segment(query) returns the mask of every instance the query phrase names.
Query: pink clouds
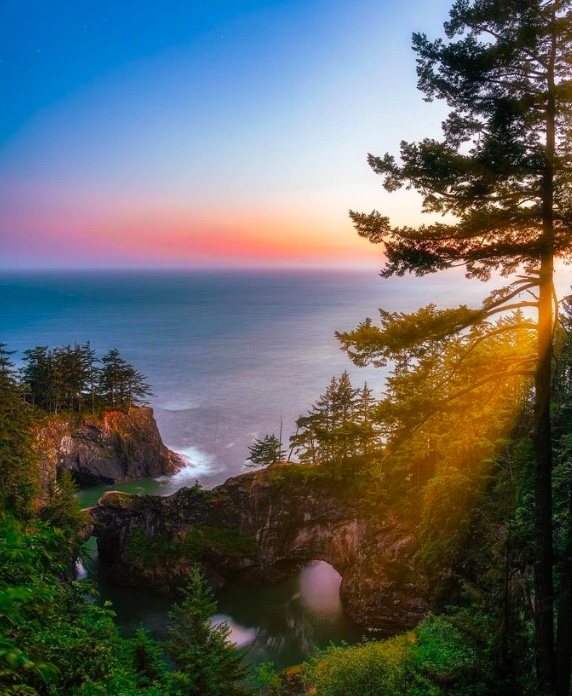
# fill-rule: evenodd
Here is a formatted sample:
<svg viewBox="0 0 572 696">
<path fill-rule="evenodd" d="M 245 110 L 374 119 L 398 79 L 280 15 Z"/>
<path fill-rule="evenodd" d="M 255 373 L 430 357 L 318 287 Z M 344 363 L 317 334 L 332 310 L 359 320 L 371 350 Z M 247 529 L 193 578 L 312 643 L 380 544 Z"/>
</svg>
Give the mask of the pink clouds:
<svg viewBox="0 0 572 696">
<path fill-rule="evenodd" d="M 158 263 L 169 265 L 219 264 L 256 265 L 267 263 L 308 265 L 339 262 L 350 263 L 373 259 L 372 248 L 357 236 L 346 219 L 334 224 L 304 209 L 268 208 L 264 210 L 229 208 L 225 210 L 204 210 L 171 202 L 163 204 L 143 201 L 120 202 L 87 195 L 49 191 L 20 191 L 12 195 L 0 214 L 0 224 L 3 231 L 0 246 L 3 258 L 15 261 L 26 258 L 66 264 L 75 262 L 101 264 L 153 265 Z"/>
</svg>

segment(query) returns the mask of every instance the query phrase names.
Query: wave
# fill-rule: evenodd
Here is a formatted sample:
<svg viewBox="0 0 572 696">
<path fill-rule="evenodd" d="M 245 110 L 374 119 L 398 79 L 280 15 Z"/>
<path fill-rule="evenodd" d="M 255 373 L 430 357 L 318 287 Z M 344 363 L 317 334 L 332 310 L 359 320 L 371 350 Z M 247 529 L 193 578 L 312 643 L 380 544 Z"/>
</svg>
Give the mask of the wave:
<svg viewBox="0 0 572 696">
<path fill-rule="evenodd" d="M 163 481 L 167 480 L 177 484 L 184 482 L 188 483 L 188 479 L 197 479 L 203 476 L 208 476 L 213 475 L 223 470 L 214 466 L 211 455 L 193 446 L 189 446 L 182 448 L 170 447 L 170 449 L 183 458 L 186 463 L 176 474 L 165 477 L 163 476 L 156 480 Z M 193 481 L 188 485 L 192 485 Z"/>
<path fill-rule="evenodd" d="M 201 406 L 199 404 L 189 399 L 183 399 L 179 400 L 175 400 L 167 401 L 163 403 L 156 404 L 154 408 L 169 412 L 179 412 L 192 411 L 197 409 Z"/>
</svg>

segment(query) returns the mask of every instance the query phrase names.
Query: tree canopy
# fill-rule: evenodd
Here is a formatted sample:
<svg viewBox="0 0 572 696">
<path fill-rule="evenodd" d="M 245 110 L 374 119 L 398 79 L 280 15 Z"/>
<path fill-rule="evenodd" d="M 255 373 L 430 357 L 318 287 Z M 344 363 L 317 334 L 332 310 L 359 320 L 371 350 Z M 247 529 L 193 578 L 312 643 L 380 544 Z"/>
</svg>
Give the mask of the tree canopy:
<svg viewBox="0 0 572 696">
<path fill-rule="evenodd" d="M 297 454 L 302 462 L 319 463 L 336 466 L 343 469 L 337 473 L 343 477 L 344 464 L 360 456 L 367 455 L 380 444 L 379 435 L 374 418 L 374 401 L 372 392 L 365 383 L 361 389 L 352 385 L 348 372 L 344 371 L 339 378 L 333 377 L 325 391 L 307 413 L 296 420 L 297 431 L 290 439 L 292 450 Z"/>
<path fill-rule="evenodd" d="M 96 407 L 127 409 L 131 406 L 144 404 L 152 393 L 144 375 L 123 359 L 117 348 L 110 348 L 100 360 L 89 342 L 82 345 L 75 343 L 51 349 L 47 346 L 40 346 L 24 351 L 24 366 L 20 372 L 20 379 L 26 399 L 36 407 L 50 413 L 57 413 L 61 411 L 83 412 L 87 410 L 95 411 Z"/>
<path fill-rule="evenodd" d="M 401 143 L 399 160 L 394 155 L 368 156 L 368 162 L 389 193 L 405 186 L 422 194 L 424 212 L 446 216 L 418 227 L 391 225 L 389 218 L 378 212 L 350 214 L 359 234 L 383 246 L 386 260 L 381 276 L 422 275 L 461 266 L 468 277 L 488 281 L 495 272 L 507 281 L 491 292 L 479 308 L 460 307 L 443 310 L 431 305 L 409 316 L 381 311 L 381 327 L 367 320 L 355 331 L 339 335 L 344 346 L 356 363 L 383 363 L 399 354 L 420 363 L 434 342 L 460 335 L 471 335 L 475 346 L 503 333 L 507 335 L 528 334 L 535 337 L 534 349 L 498 362 L 498 370 L 485 378 L 492 382 L 527 376 L 534 378 L 535 522 L 535 639 L 538 688 L 548 693 L 567 694 L 570 677 L 570 647 L 554 644 L 554 615 L 552 509 L 552 437 L 550 416 L 553 346 L 558 307 L 553 281 L 555 259 L 569 259 L 572 237 L 572 142 L 572 3 L 568 0 L 456 0 L 445 25 L 445 37 L 430 41 L 424 34 L 413 34 L 413 47 L 417 55 L 418 86 L 428 100 L 443 99 L 451 110 L 442 125 L 443 138 Z M 490 325 L 491 318 L 519 309 L 527 312 L 528 320 L 519 324 Z M 572 621 L 572 612 L 559 612 L 560 629 Z M 479 381 L 458 391 L 480 387 Z M 448 403 L 457 398 L 451 392 Z"/>
<path fill-rule="evenodd" d="M 27 518 L 34 510 L 39 484 L 39 476 L 33 450 L 34 441 L 31 431 L 32 416 L 24 403 L 11 358 L 12 352 L 7 350 L 6 344 L 0 342 L 0 475 L 2 479 L 0 490 L 0 512 L 7 510 Z"/>
<path fill-rule="evenodd" d="M 281 439 L 274 434 L 267 434 L 261 439 L 255 439 L 252 445 L 248 446 L 249 454 L 248 460 L 252 463 L 246 466 L 266 466 L 281 461 L 285 458 L 286 453 L 282 446 Z"/>
<path fill-rule="evenodd" d="M 182 692 L 190 696 L 242 696 L 247 694 L 247 690 L 240 686 L 239 682 L 246 676 L 246 667 L 242 664 L 243 652 L 236 652 L 235 646 L 227 640 L 230 630 L 227 623 L 212 624 L 210 620 L 215 613 L 217 606 L 210 588 L 196 565 L 192 571 L 182 601 L 174 605 L 169 615 L 169 633 L 168 654 L 179 671 L 176 681 Z"/>
</svg>

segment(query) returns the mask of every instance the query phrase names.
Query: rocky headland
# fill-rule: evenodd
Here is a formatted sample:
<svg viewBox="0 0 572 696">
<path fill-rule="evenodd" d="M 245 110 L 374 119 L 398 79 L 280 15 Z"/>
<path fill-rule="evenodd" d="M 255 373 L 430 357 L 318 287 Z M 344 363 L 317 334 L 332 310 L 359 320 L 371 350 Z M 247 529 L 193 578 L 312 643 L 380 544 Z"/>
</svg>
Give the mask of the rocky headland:
<svg viewBox="0 0 572 696">
<path fill-rule="evenodd" d="M 115 492 L 107 493 L 90 512 L 101 560 L 107 568 L 109 582 L 122 585 L 148 588 L 165 593 L 175 593 L 186 581 L 190 566 L 198 561 L 216 587 L 231 579 L 241 577 L 263 582 L 272 582 L 290 574 L 309 561 L 322 560 L 331 564 L 342 576 L 341 597 L 347 614 L 360 626 L 386 634 L 414 626 L 422 617 L 426 608 L 422 578 L 414 563 L 415 537 L 405 523 L 387 509 L 367 514 L 350 497 L 319 475 L 319 468 L 286 463 L 231 478 L 211 491 L 196 487 L 182 489 L 170 497 L 138 496 Z"/>
<path fill-rule="evenodd" d="M 177 472 L 184 463 L 181 457 L 167 448 L 164 444 L 159 433 L 152 409 L 148 407 L 133 407 L 128 412 L 118 411 L 109 411 L 99 416 L 90 416 L 75 420 L 65 417 L 52 416 L 37 430 L 36 437 L 39 453 L 42 488 L 47 491 L 50 482 L 54 480 L 58 470 L 66 469 L 71 472 L 75 481 L 81 485 L 105 485 L 124 482 L 145 477 L 154 477 Z"/>
</svg>

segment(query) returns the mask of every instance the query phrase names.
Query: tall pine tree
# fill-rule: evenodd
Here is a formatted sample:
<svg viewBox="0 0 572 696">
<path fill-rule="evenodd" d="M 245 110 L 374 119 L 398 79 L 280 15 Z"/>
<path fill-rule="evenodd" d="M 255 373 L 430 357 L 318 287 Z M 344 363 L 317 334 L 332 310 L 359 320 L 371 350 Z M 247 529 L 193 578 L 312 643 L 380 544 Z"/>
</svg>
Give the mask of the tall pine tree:
<svg viewBox="0 0 572 696">
<path fill-rule="evenodd" d="M 536 353 L 529 360 L 503 366 L 502 377 L 529 374 L 534 377 L 535 509 L 535 647 L 539 692 L 567 694 L 570 656 L 560 651 L 557 665 L 554 641 L 552 502 L 551 492 L 552 456 L 550 409 L 554 327 L 558 308 L 553 282 L 555 259 L 569 257 L 572 227 L 571 167 L 572 163 L 572 3 L 568 0 L 456 0 L 445 28 L 446 38 L 432 41 L 422 34 L 413 34 L 413 47 L 417 54 L 418 85 L 427 100 L 443 99 L 450 108 L 441 140 L 426 139 L 418 143 L 401 142 L 400 162 L 391 155 L 368 157 L 369 165 L 384 179 L 384 187 L 391 192 L 405 185 L 421 193 L 425 212 L 447 215 L 451 222 L 436 222 L 418 227 L 393 227 L 388 218 L 375 211 L 370 214 L 350 213 L 359 234 L 384 246 L 387 262 L 381 276 L 421 275 L 463 265 L 468 277 L 489 280 L 494 271 L 509 279 L 505 285 L 492 292 L 479 309 L 463 307 L 419 315 L 416 330 L 406 316 L 397 317 L 380 329 L 367 322 L 341 338 L 357 360 L 366 360 L 373 347 L 382 355 L 385 346 L 421 352 L 426 339 L 457 334 L 496 315 L 517 308 L 530 308 L 535 314 Z M 572 617 L 560 615 L 558 621 L 572 621 Z"/>
</svg>

